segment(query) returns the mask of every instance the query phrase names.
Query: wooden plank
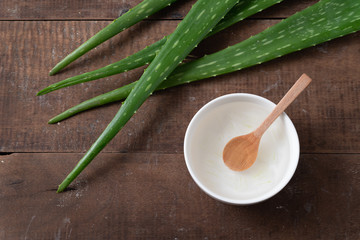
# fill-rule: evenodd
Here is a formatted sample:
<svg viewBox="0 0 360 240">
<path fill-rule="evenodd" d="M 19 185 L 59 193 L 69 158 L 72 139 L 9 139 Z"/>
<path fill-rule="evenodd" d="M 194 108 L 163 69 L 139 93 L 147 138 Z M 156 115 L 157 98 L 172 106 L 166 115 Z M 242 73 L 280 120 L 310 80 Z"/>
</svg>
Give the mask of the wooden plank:
<svg viewBox="0 0 360 240">
<path fill-rule="evenodd" d="M 360 232 L 360 215 L 359 154 L 303 154 L 294 177 L 282 191 L 271 199 L 259 204 L 243 207 L 230 206 L 216 201 L 209 197 L 198 188 L 187 171 L 182 154 L 158 154 L 154 153 L 116 154 L 104 153 L 90 165 L 74 184 L 74 189 L 57 195 L 54 189 L 79 158 L 81 154 L 13 154 L 6 156 L 0 156 L 0 239 L 9 239 L 164 239 L 335 239 L 358 239 Z"/>
<path fill-rule="evenodd" d="M 296 53 L 281 58 L 252 68 L 212 79 L 167 90 L 154 95 L 146 102 L 117 137 L 106 147 L 105 152 L 134 152 L 151 151 L 167 153 L 181 153 L 184 133 L 189 122 L 198 109 L 213 98 L 233 92 L 246 92 L 261 95 L 276 103 L 303 71 L 314 79 L 311 85 L 287 111 L 297 128 L 300 138 L 302 151 L 308 153 L 360 153 L 359 126 L 360 113 L 359 106 L 360 70 L 357 65 L 359 61 L 360 34 L 358 33 Z M 90 53 L 61 73 L 53 77 L 48 77 L 48 71 L 58 61 L 87 38 L 107 24 L 106 22 L 71 22 L 44 21 L 16 22 L 0 22 L 0 39 L 7 44 L 1 44 L 0 87 L 0 152 L 82 152 L 87 150 L 103 130 L 119 108 L 120 103 L 114 104 L 81 114 L 57 125 L 45 124 L 51 117 L 82 101 L 136 79 L 141 75 L 143 68 L 110 78 L 64 89 L 41 97 L 35 97 L 36 92 L 46 86 L 70 76 L 94 69 L 116 61 L 142 48 L 169 33 L 176 27 L 177 22 L 144 22 L 116 37 Z M 210 53 L 235 43 L 272 25 L 279 20 L 248 20 L 203 42 L 192 55 L 200 56 L 205 53 Z"/>
<path fill-rule="evenodd" d="M 123 1 L 106 0 L 101 2 L 97 0 L 79 1 L 73 1 L 69 0 L 61 1 L 52 1 L 32 0 L 28 1 L 14 0 L 2 0 L 0 3 L 0 20 L 61 20 L 65 19 L 70 20 L 113 20 L 141 2 L 141 0 Z M 299 2 L 295 0 L 287 0 L 282 3 L 256 16 L 256 18 L 283 18 L 303 9 L 308 6 L 318 2 L 315 0 L 308 0 Z M 175 3 L 170 7 L 165 10 L 165 9 L 151 17 L 153 19 L 182 19 L 188 12 L 195 0 L 187 0 L 185 1 L 179 1 Z"/>
</svg>

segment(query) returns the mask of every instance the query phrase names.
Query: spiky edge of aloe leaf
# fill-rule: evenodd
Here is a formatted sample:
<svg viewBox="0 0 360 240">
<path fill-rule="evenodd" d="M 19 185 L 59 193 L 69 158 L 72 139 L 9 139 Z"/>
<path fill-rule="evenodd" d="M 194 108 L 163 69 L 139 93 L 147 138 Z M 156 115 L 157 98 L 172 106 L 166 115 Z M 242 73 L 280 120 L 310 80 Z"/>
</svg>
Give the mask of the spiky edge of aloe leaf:
<svg viewBox="0 0 360 240">
<path fill-rule="evenodd" d="M 147 64 L 152 61 L 156 54 L 166 41 L 168 35 L 162 39 L 132 55 L 115 63 L 111 64 L 99 69 L 79 75 L 71 77 L 51 85 L 39 91 L 36 95 L 42 95 L 66 87 L 110 76 L 131 70 Z M 243 0 L 235 5 L 229 12 L 214 28 L 207 36 L 208 37 L 240 21 L 273 5 L 284 0 L 253 0 L 249 1 Z"/>
<path fill-rule="evenodd" d="M 360 4 L 355 4 L 349 1 L 335 1 L 323 0 L 318 3 L 290 17 L 260 33 L 246 40 L 228 48 L 180 66 L 156 89 L 158 90 L 163 89 L 235 71 L 268 61 L 287 54 L 336 38 L 355 32 L 360 30 Z M 107 93 L 103 94 L 83 102 L 67 110 L 50 120 L 50 123 L 55 123 L 72 116 L 80 112 L 112 102 L 121 100 L 126 98 L 129 90 L 135 85 L 132 83 Z M 258 47 L 264 46 L 265 43 L 267 51 L 258 51 Z M 298 32 L 291 32 L 297 27 Z M 319 20 L 318 25 L 313 23 Z M 326 19 L 322 20 L 326 13 Z M 288 37 L 286 34 L 294 35 Z"/>
<path fill-rule="evenodd" d="M 74 61 L 92 49 L 124 30 L 153 14 L 167 6 L 177 0 L 145 0 L 115 20 L 100 31 L 63 59 L 50 71 L 49 75 L 53 75 L 55 74 Z"/>
<path fill-rule="evenodd" d="M 185 18 L 180 23 L 176 29 L 171 35 L 134 87 L 116 115 L 92 146 L 71 172 L 59 186 L 58 192 L 63 191 L 82 171 L 112 139 L 117 134 L 143 103 L 161 83 L 192 50 L 225 15 L 239 0 L 198 0 L 193 6 Z"/>
</svg>

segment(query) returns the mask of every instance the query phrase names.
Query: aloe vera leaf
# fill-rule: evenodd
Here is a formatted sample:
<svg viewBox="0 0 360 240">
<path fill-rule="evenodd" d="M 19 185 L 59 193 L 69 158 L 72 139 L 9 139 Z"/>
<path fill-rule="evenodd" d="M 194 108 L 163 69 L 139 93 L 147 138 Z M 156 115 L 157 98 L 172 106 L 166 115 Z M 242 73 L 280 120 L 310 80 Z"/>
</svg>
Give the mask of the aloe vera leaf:
<svg viewBox="0 0 360 240">
<path fill-rule="evenodd" d="M 124 30 L 153 14 L 167 6 L 177 0 L 145 0 L 118 18 L 101 30 L 96 34 L 63 59 L 50 71 L 49 75 L 53 75 L 55 74 L 74 61 L 92 49 Z"/>
<path fill-rule="evenodd" d="M 218 52 L 184 64 L 176 68 L 166 81 L 162 82 L 156 90 L 160 90 L 179 85 L 207 78 L 232 72 L 268 61 L 290 53 L 328 41 L 360 30 L 360 3 L 356 4 L 349 0 L 345 1 L 335 0 L 322 0 L 316 4 L 290 17 L 254 36 L 228 48 Z M 79 104 L 67 110 L 51 119 L 49 123 L 56 123 L 83 111 L 109 103 L 121 100 L 126 98 L 128 94 L 128 90 L 136 84 L 132 83 L 107 93 L 102 94 Z M 104 100 L 102 104 L 97 104 L 100 98 Z"/>
<path fill-rule="evenodd" d="M 96 70 L 79 75 L 71 77 L 51 85 L 39 91 L 36 95 L 42 95 L 59 89 L 77 84 L 99 79 L 131 70 L 149 63 L 153 60 L 156 54 L 167 40 L 168 36 L 166 36 L 153 44 L 128 57 L 117 62 Z M 207 36 L 208 37 L 240 21 L 275 4 L 280 2 L 283 0 L 251 0 L 249 1 L 243 0 L 235 5 L 228 13 L 214 28 Z"/>
<path fill-rule="evenodd" d="M 328 41 L 360 30 L 360 1 L 355 2 L 350 0 L 322 0 L 317 3 L 287 18 L 258 34 L 246 40 L 225 49 L 191 62 L 179 66 L 159 88 L 163 89 L 173 86 L 215 76 L 236 71 L 274 59 L 284 55 Z"/>
<path fill-rule="evenodd" d="M 59 122 L 76 114 L 86 110 L 107 104 L 113 102 L 122 100 L 126 98 L 134 87 L 136 83 L 137 82 L 132 83 L 124 86 L 120 88 L 106 93 L 107 94 L 100 95 L 85 101 L 65 111 L 49 120 L 48 124 L 53 124 Z"/>
<path fill-rule="evenodd" d="M 37 96 L 43 95 L 62 88 L 102 78 L 110 76 L 131 70 L 142 66 L 151 62 L 154 58 L 156 54 L 160 49 L 166 41 L 166 37 L 136 53 L 122 60 L 99 69 L 68 78 L 59 82 L 53 84 L 41 90 L 37 94 Z"/>
<path fill-rule="evenodd" d="M 185 18 L 180 23 L 161 49 L 134 87 L 116 115 L 92 146 L 71 172 L 59 186 L 58 192 L 63 191 L 82 171 L 112 139 L 122 128 L 142 104 L 152 93 L 157 87 L 176 67 L 206 35 L 225 15 L 239 0 L 198 0 L 193 6 Z"/>
</svg>

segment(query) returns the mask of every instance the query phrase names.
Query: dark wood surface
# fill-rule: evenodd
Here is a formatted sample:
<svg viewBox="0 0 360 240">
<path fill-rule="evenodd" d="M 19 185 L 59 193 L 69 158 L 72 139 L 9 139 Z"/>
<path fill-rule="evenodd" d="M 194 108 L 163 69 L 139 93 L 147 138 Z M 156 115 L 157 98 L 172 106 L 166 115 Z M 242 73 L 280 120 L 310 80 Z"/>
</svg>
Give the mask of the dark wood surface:
<svg viewBox="0 0 360 240">
<path fill-rule="evenodd" d="M 113 20 L 141 2 L 141 0 L 134 0 L 128 1 L 124 0 L 120 1 L 109 0 L 105 1 L 93 0 L 71 1 L 73 0 L 58 1 L 53 1 L 33 0 L 29 1 L 15 0 L 2 0 L 0 3 L 0 20 L 65 20 Z M 267 10 L 268 11 L 256 15 L 257 18 L 282 18 L 290 15 L 318 1 L 315 0 L 303 0 L 300 2 L 296 0 L 285 0 L 282 4 Z M 182 19 L 186 14 L 196 0 L 184 0 L 173 3 L 171 7 L 165 9 L 151 17 L 151 19 Z"/>
<path fill-rule="evenodd" d="M 127 56 L 170 33 L 186 13 L 194 1 L 182 1 L 152 17 L 153 21 L 144 21 L 125 31 L 86 55 L 57 75 L 49 78 L 48 72 L 59 60 L 115 18 L 140 1 L 0 1 L 0 139 L 0 239 L 226 239 L 360 239 L 360 181 L 359 174 L 360 147 L 359 70 L 360 52 L 360 32 L 238 72 L 158 92 L 148 99 L 126 126 L 74 183 L 71 190 L 61 194 L 54 193 L 57 186 L 95 140 L 118 110 L 120 102 L 80 114 L 56 125 L 48 125 L 47 121 L 53 116 L 82 101 L 137 79 L 142 74 L 142 68 L 117 76 L 57 91 L 41 97 L 34 96 L 41 88 L 70 76 L 101 67 Z M 228 93 L 245 92 L 257 94 L 277 102 L 303 71 L 313 78 L 312 84 L 286 111 L 297 128 L 301 145 L 301 155 L 298 169 L 289 184 L 276 196 L 260 204 L 244 207 L 231 206 L 215 201 L 200 190 L 192 180 L 186 168 L 183 155 L 183 139 L 188 123 L 199 108 L 212 99 Z M 257 33 L 316 1 L 286 1 L 204 41 L 191 55 L 198 56 L 216 51 Z"/>
<path fill-rule="evenodd" d="M 17 153 L 2 158 L 0 172 L 2 178 L 1 187 L 1 200 L 0 237 L 4 239 L 163 239 L 321 239 L 359 239 L 359 175 L 360 167 L 358 154 L 302 154 L 298 168 L 294 177 L 282 192 L 267 201 L 253 206 L 239 207 L 224 204 L 210 198 L 198 188 L 187 171 L 182 154 L 132 153 L 102 153 L 75 182 L 73 190 L 56 195 L 54 187 L 67 173 L 76 159 L 80 158 L 82 154 L 32 153 Z"/>
</svg>

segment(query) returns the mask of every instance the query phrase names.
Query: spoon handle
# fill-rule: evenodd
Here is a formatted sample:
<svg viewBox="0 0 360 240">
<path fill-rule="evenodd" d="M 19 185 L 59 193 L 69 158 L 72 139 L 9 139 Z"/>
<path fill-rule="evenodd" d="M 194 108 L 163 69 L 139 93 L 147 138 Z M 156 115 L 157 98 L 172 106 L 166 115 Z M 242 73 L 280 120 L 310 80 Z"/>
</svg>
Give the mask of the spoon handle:
<svg viewBox="0 0 360 240">
<path fill-rule="evenodd" d="M 254 131 L 254 135 L 260 138 L 263 134 L 277 118 L 298 96 L 310 83 L 312 81 L 310 77 L 309 78 L 306 74 L 302 74 L 301 76 L 290 89 L 286 94 L 280 101 L 273 110 L 259 127 Z"/>
</svg>

